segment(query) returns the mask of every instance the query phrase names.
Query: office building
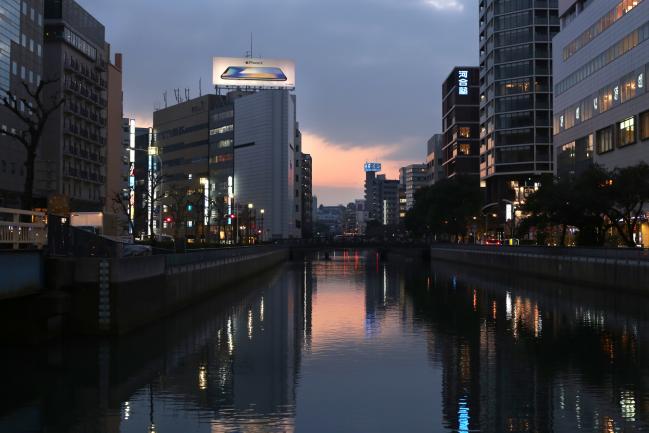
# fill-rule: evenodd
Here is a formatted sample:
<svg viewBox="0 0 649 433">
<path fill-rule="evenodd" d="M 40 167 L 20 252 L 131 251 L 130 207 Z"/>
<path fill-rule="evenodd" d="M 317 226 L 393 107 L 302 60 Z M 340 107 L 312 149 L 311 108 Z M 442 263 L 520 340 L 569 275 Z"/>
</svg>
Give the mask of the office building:
<svg viewBox="0 0 649 433">
<path fill-rule="evenodd" d="M 646 79 L 649 66 L 649 2 L 638 0 L 588 2 L 573 0 L 560 0 L 559 5 L 561 32 L 553 39 L 554 91 L 554 143 L 557 162 L 557 175 L 561 178 L 578 174 L 594 162 L 610 169 L 632 165 L 642 161 L 649 162 L 649 95 L 646 91 Z"/>
<path fill-rule="evenodd" d="M 167 234 L 180 236 L 192 240 L 201 237 L 206 229 L 204 199 L 209 196 L 210 153 L 211 137 L 216 134 L 210 126 L 210 112 L 221 104 L 220 97 L 216 95 L 206 95 L 154 112 L 153 125 L 154 143 L 160 157 L 164 180 L 161 190 L 162 196 L 166 197 L 162 206 L 163 231 Z M 215 161 L 219 160 L 220 156 L 215 156 Z M 227 145 L 232 146 L 231 140 Z M 234 128 L 230 125 L 227 129 Z"/>
<path fill-rule="evenodd" d="M 426 164 L 427 168 L 426 177 L 426 184 L 429 186 L 445 178 L 445 172 L 443 164 L 444 161 L 442 147 L 443 149 L 444 135 L 442 134 L 435 134 L 427 141 L 427 153 Z"/>
<path fill-rule="evenodd" d="M 494 203 L 504 198 L 511 199 L 521 197 L 536 185 L 541 174 L 553 172 L 552 136 L 551 132 L 552 88 L 551 41 L 559 29 L 558 7 L 557 0 L 540 1 L 526 0 L 507 1 L 479 0 L 480 91 L 480 177 L 487 189 L 487 201 Z"/>
<path fill-rule="evenodd" d="M 1 1 L 0 16 L 0 43 L 2 47 L 0 51 L 0 92 L 3 96 L 8 91 L 20 98 L 28 97 L 23 86 L 23 82 L 35 89 L 41 81 L 43 53 L 43 0 Z M 23 145 L 16 140 L 5 135 L 0 135 L 0 146 L 3 150 L 0 159 L 0 206 L 21 207 L 20 197 L 24 189 L 25 179 L 25 164 L 26 154 Z M 3 108 L 0 112 L 0 128 L 4 131 L 16 131 L 23 127 L 23 123 L 19 121 L 13 113 Z"/>
<path fill-rule="evenodd" d="M 39 155 L 36 189 L 37 193 L 45 197 L 58 193 L 70 198 L 71 209 L 77 211 L 103 211 L 106 202 L 107 112 L 109 107 L 107 99 L 108 77 L 107 69 L 110 57 L 110 46 L 105 42 L 105 27 L 73 0 L 45 0 L 45 19 L 43 75 L 46 80 L 58 80 L 49 88 L 50 92 L 65 96 L 65 103 L 51 116 L 44 135 L 49 138 L 44 142 Z M 119 145 L 119 138 L 114 137 L 113 146 Z M 119 123 L 111 122 L 112 128 L 119 128 Z M 118 102 L 113 111 L 118 110 Z"/>
<path fill-rule="evenodd" d="M 346 207 L 341 205 L 337 206 L 328 206 L 320 205 L 317 210 L 317 218 L 319 225 L 325 227 L 330 235 L 334 236 L 343 234 L 344 231 Z"/>
<path fill-rule="evenodd" d="M 414 206 L 415 200 L 415 192 L 422 187 L 426 186 L 427 172 L 427 164 L 412 164 L 405 167 L 400 168 L 400 177 L 399 179 L 401 187 L 403 191 L 405 202 L 405 212 Z"/>
<path fill-rule="evenodd" d="M 443 102 L 442 106 L 443 120 L 443 164 L 446 178 L 451 178 L 457 175 L 464 175 L 479 176 L 479 155 L 480 151 L 479 136 L 480 125 L 479 106 L 479 67 L 455 67 L 444 82 L 442 88 Z"/>
<path fill-rule="evenodd" d="M 377 221 L 384 225 L 391 225 L 395 226 L 399 224 L 399 180 L 388 180 L 384 174 L 377 174 L 381 169 L 381 164 L 375 163 L 366 163 L 364 167 L 366 175 L 365 186 L 365 198 L 368 221 Z"/>
<path fill-rule="evenodd" d="M 287 90 L 273 90 L 267 89 L 234 100 L 235 119 L 234 138 L 234 197 L 237 203 L 243 205 L 250 205 L 259 211 L 264 210 L 263 240 L 276 239 L 300 238 L 302 234 L 301 217 L 301 197 L 298 171 L 295 166 L 301 151 L 295 148 L 299 141 L 296 118 L 296 98 Z"/>
</svg>

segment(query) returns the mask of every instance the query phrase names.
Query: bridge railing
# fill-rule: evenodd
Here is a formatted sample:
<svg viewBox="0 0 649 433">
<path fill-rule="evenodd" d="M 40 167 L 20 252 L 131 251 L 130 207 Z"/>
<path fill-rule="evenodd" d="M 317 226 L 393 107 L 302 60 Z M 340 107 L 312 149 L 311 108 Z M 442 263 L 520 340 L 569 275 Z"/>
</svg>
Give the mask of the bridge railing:
<svg viewBox="0 0 649 433">
<path fill-rule="evenodd" d="M 24 245 L 31 245 L 41 250 L 47 243 L 47 231 L 46 214 L 43 212 L 36 212 L 0 207 L 0 247 L 10 245 L 14 249 L 19 249 Z"/>
</svg>

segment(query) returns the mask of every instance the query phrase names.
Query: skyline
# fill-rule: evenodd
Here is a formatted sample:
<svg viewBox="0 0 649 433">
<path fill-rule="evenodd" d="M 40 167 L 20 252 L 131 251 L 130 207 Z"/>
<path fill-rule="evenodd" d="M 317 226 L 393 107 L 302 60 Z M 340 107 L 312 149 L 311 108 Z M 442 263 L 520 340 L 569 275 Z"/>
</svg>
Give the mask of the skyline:
<svg viewBox="0 0 649 433">
<path fill-rule="evenodd" d="M 454 66 L 477 64 L 477 2 L 407 0 L 403 1 L 365 0 L 352 5 L 337 0 L 324 5 L 311 1 L 280 0 L 271 7 L 257 0 L 246 0 L 244 5 L 229 1 L 212 5 L 196 0 L 185 2 L 181 10 L 172 10 L 170 1 L 156 2 L 145 0 L 132 4 L 123 0 L 107 3 L 96 0 L 84 0 L 80 3 L 105 25 L 112 52 L 124 52 L 124 117 L 135 117 L 139 125 L 150 126 L 155 105 L 162 106 L 163 92 L 168 91 L 168 102 L 173 99 L 173 88 L 191 88 L 190 97 L 197 97 L 201 78 L 203 94 L 211 92 L 212 56 L 243 56 L 250 48 L 250 31 L 254 39 L 253 56 L 293 58 L 297 65 L 298 118 L 303 135 L 304 149 L 314 158 L 314 194 L 322 204 L 335 205 L 363 198 L 363 162 L 378 159 L 388 177 L 397 178 L 399 166 L 425 161 L 426 140 L 441 130 L 441 84 Z M 463 28 L 466 36 L 460 38 L 451 30 Z M 147 23 L 136 18 L 147 15 Z"/>
</svg>

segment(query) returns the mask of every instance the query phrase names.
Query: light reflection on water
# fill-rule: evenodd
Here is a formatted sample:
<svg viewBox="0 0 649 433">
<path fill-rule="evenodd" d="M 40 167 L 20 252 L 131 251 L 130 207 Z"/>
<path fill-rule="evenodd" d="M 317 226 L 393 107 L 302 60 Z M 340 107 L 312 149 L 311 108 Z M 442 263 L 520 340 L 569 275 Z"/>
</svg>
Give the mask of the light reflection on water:
<svg viewBox="0 0 649 433">
<path fill-rule="evenodd" d="M 37 348 L 3 348 L 0 369 L 3 391 L 0 395 L 0 432 L 212 432 L 318 432 L 607 432 L 646 431 L 649 427 L 649 409 L 646 301 L 436 263 L 381 262 L 377 254 L 349 251 L 303 263 L 294 263 L 260 277 L 224 295 L 128 337 L 111 342 L 74 341 Z"/>
</svg>

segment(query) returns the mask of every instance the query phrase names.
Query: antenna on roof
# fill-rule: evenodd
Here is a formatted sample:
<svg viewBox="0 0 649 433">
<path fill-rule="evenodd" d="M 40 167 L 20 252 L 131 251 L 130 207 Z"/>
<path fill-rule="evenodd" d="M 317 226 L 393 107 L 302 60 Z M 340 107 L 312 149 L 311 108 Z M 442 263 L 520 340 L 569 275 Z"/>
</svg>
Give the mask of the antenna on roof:
<svg viewBox="0 0 649 433">
<path fill-rule="evenodd" d="M 179 88 L 175 88 L 174 90 L 174 94 L 176 101 L 178 104 L 182 102 L 181 99 L 180 94 L 180 90 Z"/>
<path fill-rule="evenodd" d="M 185 90 L 185 100 L 188 101 L 190 100 L 190 89 L 188 88 L 183 89 Z"/>
<path fill-rule="evenodd" d="M 202 97 L 202 77 L 199 77 L 199 97 Z"/>
<path fill-rule="evenodd" d="M 163 93 L 163 95 L 164 107 L 167 108 L 167 93 L 166 89 Z"/>
<path fill-rule="evenodd" d="M 253 58 L 253 34 L 251 31 L 250 36 L 250 50 L 246 52 L 245 58 Z"/>
</svg>

